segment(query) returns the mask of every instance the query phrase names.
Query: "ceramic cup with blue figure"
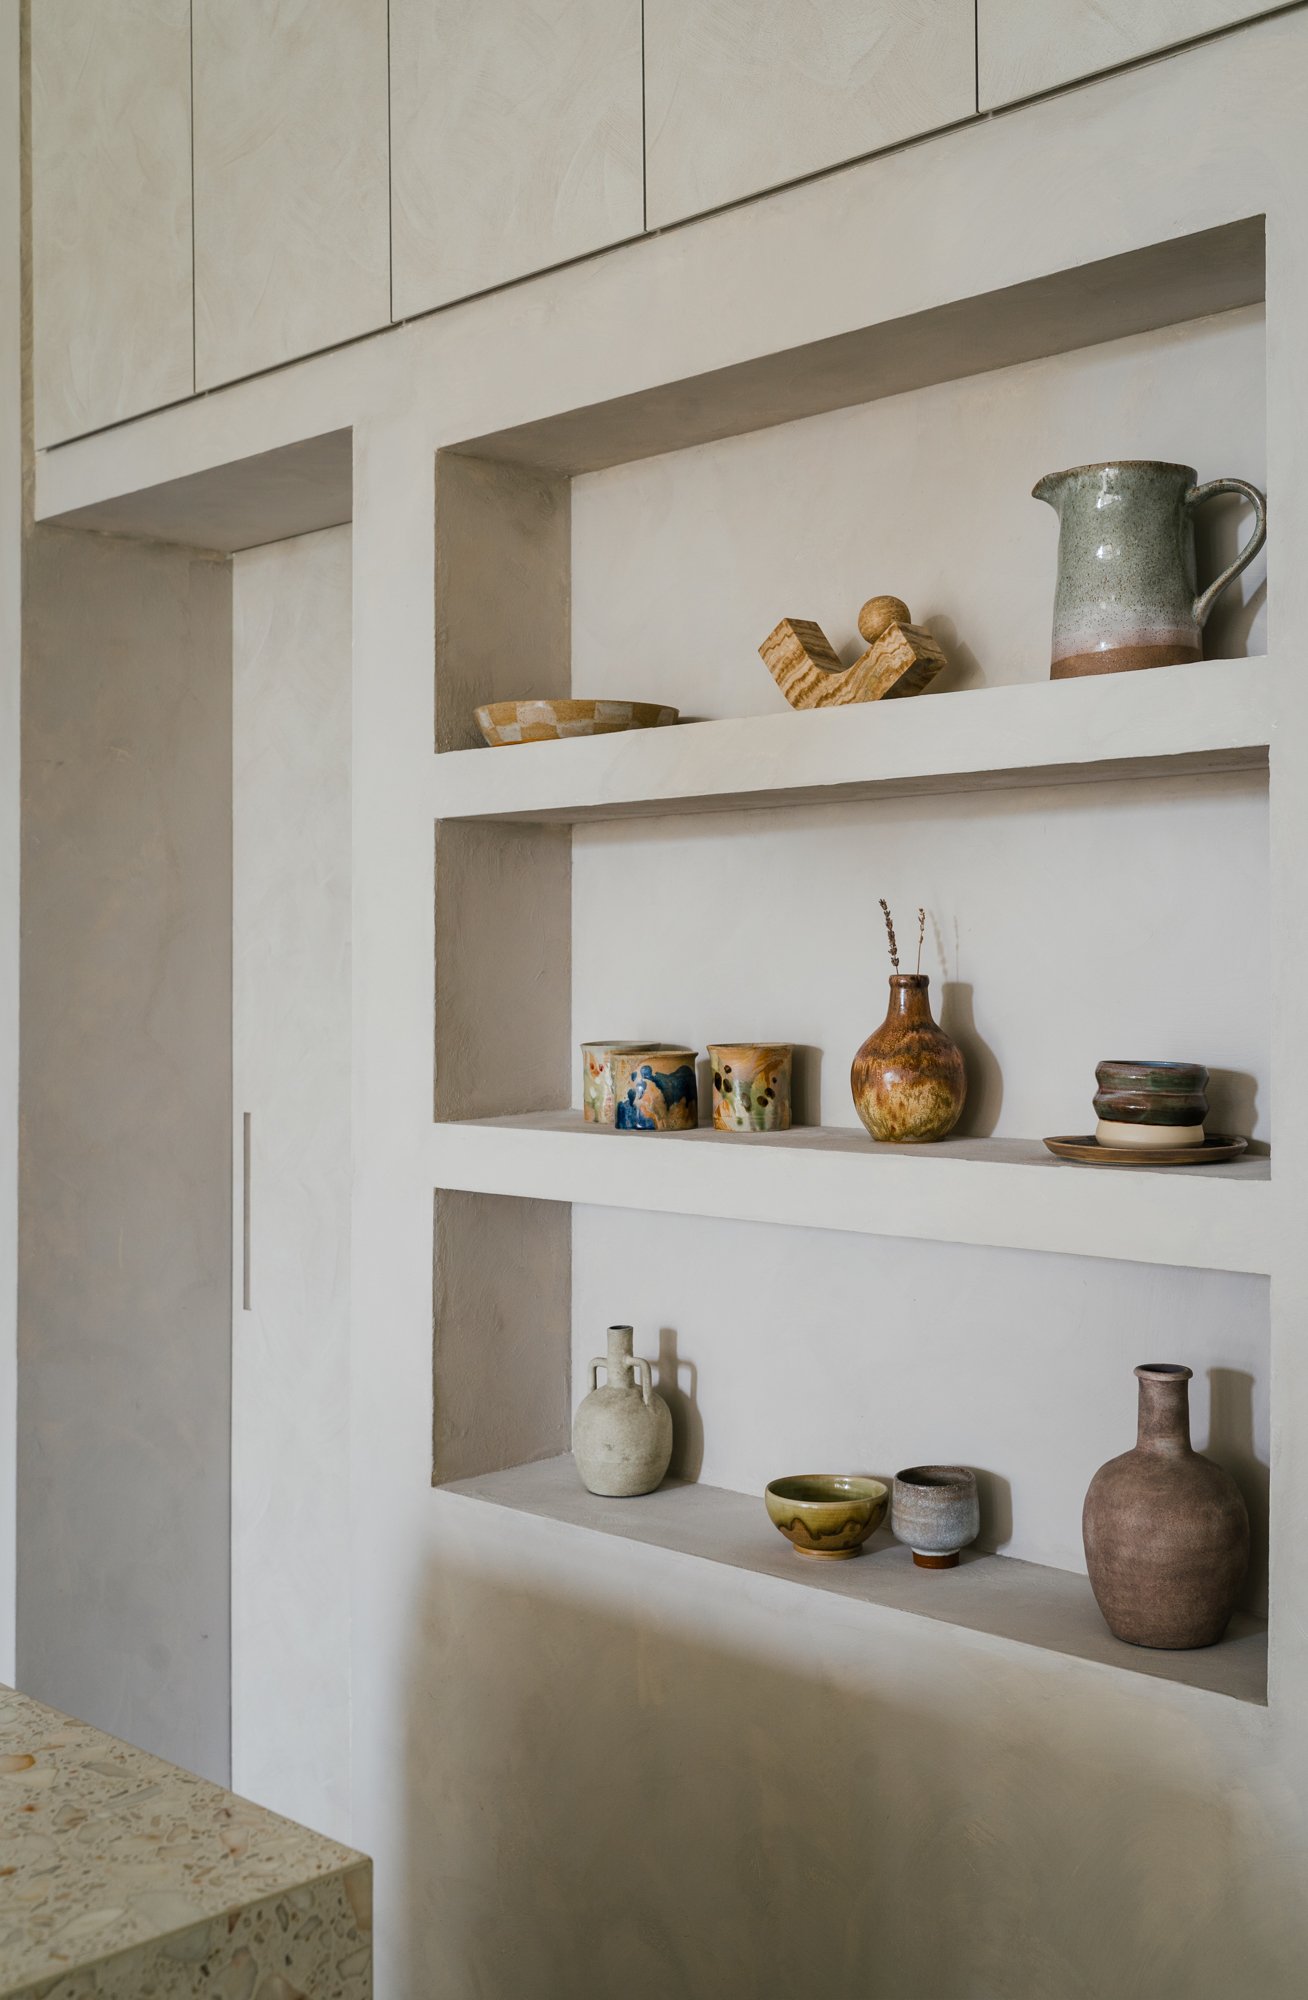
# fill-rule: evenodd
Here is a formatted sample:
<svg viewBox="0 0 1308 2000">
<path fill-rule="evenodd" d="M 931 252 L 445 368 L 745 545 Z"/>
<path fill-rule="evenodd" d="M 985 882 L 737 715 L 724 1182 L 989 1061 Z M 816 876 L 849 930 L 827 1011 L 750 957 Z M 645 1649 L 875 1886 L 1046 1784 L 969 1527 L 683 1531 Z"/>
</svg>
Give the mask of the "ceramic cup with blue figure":
<svg viewBox="0 0 1308 2000">
<path fill-rule="evenodd" d="M 644 1131 L 689 1130 L 698 1125 L 698 1102 L 696 1072 L 696 1051 L 683 1048 L 655 1048 L 614 1057 L 616 1124 L 618 1130 Z"/>
</svg>

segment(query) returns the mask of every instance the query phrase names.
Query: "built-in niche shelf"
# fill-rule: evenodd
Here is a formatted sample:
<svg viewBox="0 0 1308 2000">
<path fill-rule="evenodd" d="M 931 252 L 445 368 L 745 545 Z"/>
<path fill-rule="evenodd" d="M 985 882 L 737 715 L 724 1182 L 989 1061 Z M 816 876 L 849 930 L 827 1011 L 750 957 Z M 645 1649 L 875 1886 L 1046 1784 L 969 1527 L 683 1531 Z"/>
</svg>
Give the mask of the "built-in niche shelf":
<svg viewBox="0 0 1308 2000">
<path fill-rule="evenodd" d="M 1038 1139 L 962 1138 L 917 1148 L 872 1143 L 858 1128 L 799 1126 L 784 1134 L 730 1134 L 704 1127 L 686 1133 L 629 1133 L 588 1124 L 573 1110 L 434 1124 L 431 1182 L 442 1189 L 911 1238 L 1257 1274 L 1269 1272 L 1271 1248 L 1270 1156 L 1253 1156 L 1219 1167 L 1101 1169 L 1057 1161 Z"/>
<path fill-rule="evenodd" d="M 1272 662 L 1261 659 L 1220 661 L 1069 681 L 1026 683 L 820 711 L 759 715 L 555 743 L 444 752 L 433 761 L 435 818 L 570 822 L 1026 785 L 1159 776 L 1267 767 Z"/>
<path fill-rule="evenodd" d="M 1267 1702 L 1267 1628 L 1263 1622 L 1237 1613 L 1222 1643 L 1196 1652 L 1163 1652 L 1124 1645 L 1107 1632 L 1085 1576 L 1009 1557 L 966 1551 L 956 1571 L 919 1570 L 882 1529 L 859 1558 L 845 1563 L 806 1562 L 794 1554 L 768 1521 L 760 1498 L 719 1488 L 671 1482 L 641 1499 L 602 1499 L 586 1492 L 568 1455 L 459 1480 L 439 1492 L 518 1511 L 569 1532 L 590 1532 L 773 1579 L 808 1593 L 815 1613 L 822 1597 L 837 1597 L 882 1612 L 919 1617 L 988 1637 L 1006 1646 L 1021 1646 L 1258 1705 Z"/>
</svg>

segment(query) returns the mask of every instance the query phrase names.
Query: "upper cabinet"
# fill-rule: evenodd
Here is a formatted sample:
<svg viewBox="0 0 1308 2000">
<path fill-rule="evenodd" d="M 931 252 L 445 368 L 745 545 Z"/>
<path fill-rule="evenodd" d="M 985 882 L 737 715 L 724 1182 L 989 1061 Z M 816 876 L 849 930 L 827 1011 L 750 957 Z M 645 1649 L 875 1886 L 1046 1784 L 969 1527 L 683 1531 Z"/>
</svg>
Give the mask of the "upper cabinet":
<svg viewBox="0 0 1308 2000">
<path fill-rule="evenodd" d="M 35 435 L 38 445 L 50 445 L 189 395 L 193 391 L 189 0 L 36 0 L 31 18 L 32 210 Z"/>
<path fill-rule="evenodd" d="M 976 112 L 974 0 L 713 0 L 645 0 L 645 44 L 648 223 L 654 228 L 748 196 L 968 117 Z"/>
<path fill-rule="evenodd" d="M 641 0 L 391 0 L 394 317 L 403 318 L 635 236 L 643 229 Z"/>
<path fill-rule="evenodd" d="M 196 384 L 201 390 L 377 329 L 389 321 L 387 0 L 193 0 Z"/>
<path fill-rule="evenodd" d="M 1129 63 L 1180 42 L 1251 19 L 1268 9 L 1244 0 L 1037 0 L 977 0 L 977 31 L 979 107 L 985 111 L 1057 87 L 1102 70 Z"/>
</svg>

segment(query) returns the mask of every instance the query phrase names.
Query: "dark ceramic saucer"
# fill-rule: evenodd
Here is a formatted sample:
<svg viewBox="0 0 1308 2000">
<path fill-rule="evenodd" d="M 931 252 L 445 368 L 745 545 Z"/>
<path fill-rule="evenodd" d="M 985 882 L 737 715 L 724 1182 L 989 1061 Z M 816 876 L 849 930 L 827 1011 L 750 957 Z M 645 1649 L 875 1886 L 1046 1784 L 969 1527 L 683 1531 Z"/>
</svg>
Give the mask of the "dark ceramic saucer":
<svg viewBox="0 0 1308 2000">
<path fill-rule="evenodd" d="M 1093 1135 L 1045 1137 L 1043 1144 L 1058 1158 L 1096 1166 L 1187 1166 L 1223 1163 L 1237 1159 L 1247 1148 L 1247 1139 L 1228 1135 L 1207 1134 L 1202 1145 L 1179 1147 L 1126 1147 L 1100 1144 Z"/>
</svg>

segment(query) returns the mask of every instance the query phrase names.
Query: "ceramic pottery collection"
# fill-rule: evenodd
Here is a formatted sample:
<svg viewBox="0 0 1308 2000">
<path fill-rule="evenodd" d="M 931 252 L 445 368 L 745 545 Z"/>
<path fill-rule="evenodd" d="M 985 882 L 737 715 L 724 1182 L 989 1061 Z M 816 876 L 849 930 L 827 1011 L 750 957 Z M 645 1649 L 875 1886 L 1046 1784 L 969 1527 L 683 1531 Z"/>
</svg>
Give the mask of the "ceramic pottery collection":
<svg viewBox="0 0 1308 2000">
<path fill-rule="evenodd" d="M 1230 1619 L 1249 1561 L 1249 1523 L 1244 1500 L 1230 1474 L 1191 1448 L 1188 1400 L 1189 1367 L 1163 1363 L 1140 1365 L 1137 1446 L 1101 1467 L 1087 1491 L 1083 1515 L 1084 1548 L 1093 1592 L 1111 1632 L 1126 1643 L 1167 1650 L 1205 1647 L 1219 1641 Z"/>
<path fill-rule="evenodd" d="M 891 1522 L 896 1539 L 911 1549 L 915 1566 L 942 1570 L 958 1566 L 960 1550 L 975 1540 L 981 1528 L 976 1474 L 965 1467 L 928 1465 L 908 1468 L 894 1475 Z"/>
<path fill-rule="evenodd" d="M 721 1131 L 787 1131 L 791 1124 L 791 1087 L 793 1047 L 787 1044 L 742 1044 L 708 1046 L 713 1079 L 713 1126 Z"/>
<path fill-rule="evenodd" d="M 661 1131 L 694 1130 L 699 1122 L 695 1051 L 683 1048 L 654 1047 L 612 1056 L 615 1091 L 615 1125 L 618 1130 Z"/>
<path fill-rule="evenodd" d="M 665 1400 L 653 1389 L 650 1362 L 633 1354 L 634 1332 L 631 1326 L 613 1325 L 607 1331 L 607 1354 L 590 1363 L 590 1392 L 577 1409 L 573 1429 L 573 1456 L 584 1485 L 594 1494 L 609 1497 L 629 1497 L 654 1491 L 668 1470 L 673 1440 L 671 1415 Z M 598 1386 L 599 1370 L 606 1370 L 605 1386 Z"/>
<path fill-rule="evenodd" d="M 966 1076 L 961 1052 L 933 1020 L 928 993 L 928 976 L 895 972 L 889 979 L 890 997 L 886 1020 L 863 1044 L 854 1058 L 850 1085 L 858 1115 L 873 1140 L 903 1143 L 923 1143 L 942 1139 L 956 1126 L 966 1099 Z"/>
<path fill-rule="evenodd" d="M 1202 1144 L 1208 1108 L 1206 1093 L 1209 1072 L 1203 1065 L 1153 1061 L 1102 1061 L 1096 1068 L 1097 1091 L 1093 1101 L 1097 1119 L 1096 1137 L 1101 1143 L 1118 1145 L 1179 1146 Z"/>
<path fill-rule="evenodd" d="M 826 1560 L 844 1560 L 859 1555 L 863 1544 L 885 1519 L 890 1492 L 882 1481 L 854 1475 L 797 1475 L 773 1481 L 765 1488 L 765 1503 L 770 1519 L 801 1556 Z"/>
<path fill-rule="evenodd" d="M 582 1044 L 583 1086 L 583 1115 L 585 1121 L 612 1127 L 616 1121 L 616 1084 L 614 1064 L 625 1056 L 657 1049 L 658 1044 L 621 1041 Z"/>
<path fill-rule="evenodd" d="M 1216 599 L 1262 548 L 1266 534 L 1265 497 L 1245 481 L 1225 477 L 1199 485 L 1193 467 L 1150 461 L 1125 461 L 1082 466 L 1044 476 L 1033 489 L 1033 497 L 1048 503 L 1059 516 L 1058 566 L 1053 628 L 1051 678 L 1060 679 L 1197 661 L 1202 658 L 1202 629 Z M 1254 532 L 1234 562 L 1202 593 L 1197 592 L 1193 514 L 1204 501 L 1221 493 L 1238 493 L 1252 502 L 1256 518 Z"/>
</svg>

